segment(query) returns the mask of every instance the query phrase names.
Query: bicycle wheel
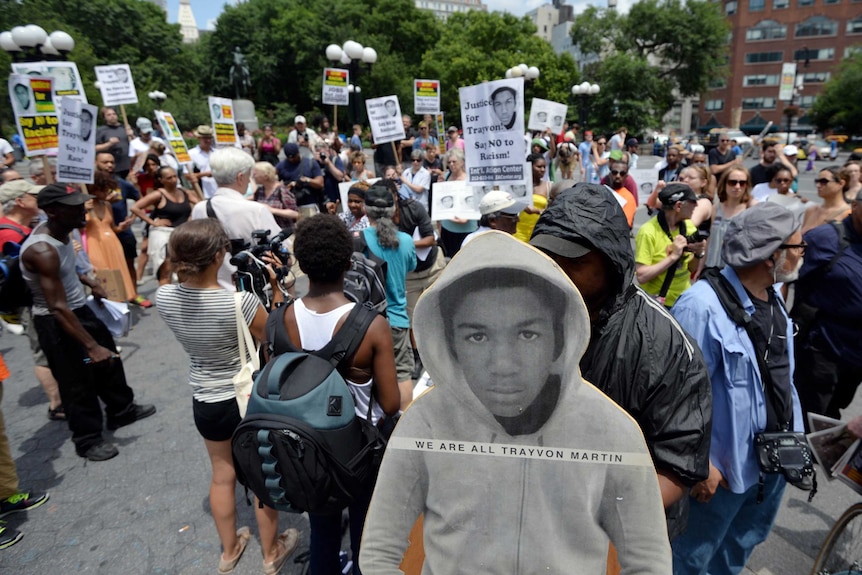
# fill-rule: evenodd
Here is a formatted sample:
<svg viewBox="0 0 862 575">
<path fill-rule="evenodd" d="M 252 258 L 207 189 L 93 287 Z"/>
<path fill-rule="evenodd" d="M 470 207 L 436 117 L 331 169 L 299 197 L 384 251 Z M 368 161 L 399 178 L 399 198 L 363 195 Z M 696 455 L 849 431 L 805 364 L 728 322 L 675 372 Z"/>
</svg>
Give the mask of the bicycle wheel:
<svg viewBox="0 0 862 575">
<path fill-rule="evenodd" d="M 836 522 L 823 544 L 815 562 L 811 575 L 862 575 L 862 503 L 857 503 L 848 508 Z"/>
</svg>

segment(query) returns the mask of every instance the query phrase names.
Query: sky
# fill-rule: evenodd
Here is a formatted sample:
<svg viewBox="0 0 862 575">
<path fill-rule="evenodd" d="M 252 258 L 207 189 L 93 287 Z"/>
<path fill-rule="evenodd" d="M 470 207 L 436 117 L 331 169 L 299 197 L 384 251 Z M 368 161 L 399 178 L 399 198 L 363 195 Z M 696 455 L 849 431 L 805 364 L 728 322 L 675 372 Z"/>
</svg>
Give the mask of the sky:
<svg viewBox="0 0 862 575">
<path fill-rule="evenodd" d="M 190 4 L 199 29 L 212 28 L 226 0 L 191 0 Z M 527 12 L 543 4 L 550 3 L 550 0 L 483 0 L 490 11 L 505 11 L 521 17 Z M 168 0 L 168 6 L 169 22 L 175 23 L 177 20 L 179 0 Z M 619 0 L 620 7 L 632 0 Z M 606 4 L 602 1 L 597 4 Z M 227 0 L 233 3 L 235 0 Z"/>
</svg>

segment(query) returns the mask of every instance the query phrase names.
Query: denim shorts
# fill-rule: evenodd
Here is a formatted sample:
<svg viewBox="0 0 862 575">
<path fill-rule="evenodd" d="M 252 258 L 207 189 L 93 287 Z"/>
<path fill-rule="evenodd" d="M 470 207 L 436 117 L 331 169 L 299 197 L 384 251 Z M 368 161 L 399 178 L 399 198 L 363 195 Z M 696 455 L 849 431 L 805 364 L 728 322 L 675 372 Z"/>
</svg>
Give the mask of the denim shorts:
<svg viewBox="0 0 862 575">
<path fill-rule="evenodd" d="M 204 439 L 212 441 L 223 441 L 230 440 L 234 431 L 241 421 L 237 401 L 234 398 L 216 403 L 205 403 L 193 399 L 193 409 L 195 425 L 200 434 Z"/>
</svg>

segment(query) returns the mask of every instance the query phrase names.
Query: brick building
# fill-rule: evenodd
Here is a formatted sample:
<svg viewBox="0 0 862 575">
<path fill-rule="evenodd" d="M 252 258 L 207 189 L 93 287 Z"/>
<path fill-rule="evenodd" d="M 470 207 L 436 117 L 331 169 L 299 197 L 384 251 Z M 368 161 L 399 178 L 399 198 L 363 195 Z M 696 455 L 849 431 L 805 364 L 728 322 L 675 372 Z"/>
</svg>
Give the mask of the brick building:
<svg viewBox="0 0 862 575">
<path fill-rule="evenodd" d="M 800 108 L 798 116 L 793 119 L 793 129 L 803 131 L 810 129 L 807 113 L 840 62 L 855 50 L 862 49 L 862 0 L 717 0 L 723 2 L 725 14 L 732 27 L 729 54 L 729 73 L 726 78 L 714 81 L 701 97 L 697 121 L 701 127 L 725 126 L 738 127 L 749 132 L 759 131 L 771 120 L 783 130 L 787 120 L 782 111 L 791 102 L 779 100 L 779 90 L 783 63 L 795 62 L 797 66 L 796 86 L 800 86 L 793 103 Z"/>
</svg>

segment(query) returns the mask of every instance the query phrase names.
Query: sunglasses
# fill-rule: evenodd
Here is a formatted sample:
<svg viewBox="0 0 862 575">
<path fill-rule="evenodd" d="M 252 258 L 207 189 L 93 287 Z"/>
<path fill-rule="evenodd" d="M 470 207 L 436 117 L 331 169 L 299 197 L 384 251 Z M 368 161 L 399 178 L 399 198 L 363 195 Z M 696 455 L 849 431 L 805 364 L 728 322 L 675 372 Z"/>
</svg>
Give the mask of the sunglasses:
<svg viewBox="0 0 862 575">
<path fill-rule="evenodd" d="M 423 160 L 419 159 L 412 159 L 411 161 L 414 163 L 420 162 Z"/>
<path fill-rule="evenodd" d="M 606 145 L 606 142 L 602 141 L 600 141 L 596 143 L 598 144 L 596 145 Z"/>
<path fill-rule="evenodd" d="M 616 176 L 617 175 L 625 176 L 627 175 L 627 171 L 623 170 L 624 171 L 611 170 L 610 172 L 611 174 Z"/>
<path fill-rule="evenodd" d="M 837 181 L 824 178 L 819 178 L 821 179 L 816 179 L 813 181 L 817 184 L 824 186 L 828 184 L 829 183 L 837 183 Z"/>
<path fill-rule="evenodd" d="M 718 141 L 723 142 L 731 142 L 731 140 L 727 139 L 721 139 Z"/>
<path fill-rule="evenodd" d="M 775 178 L 774 181 L 778 183 L 788 183 L 792 181 L 791 179 L 785 178 Z"/>
<path fill-rule="evenodd" d="M 803 254 L 808 245 L 806 242 L 803 242 L 798 244 L 783 244 L 779 245 L 779 249 L 797 249 L 801 250 Z"/>
<path fill-rule="evenodd" d="M 732 187 L 735 186 L 743 186 L 747 185 L 747 180 L 742 180 L 730 179 L 728 180 L 727 181 L 727 185 Z"/>
</svg>

